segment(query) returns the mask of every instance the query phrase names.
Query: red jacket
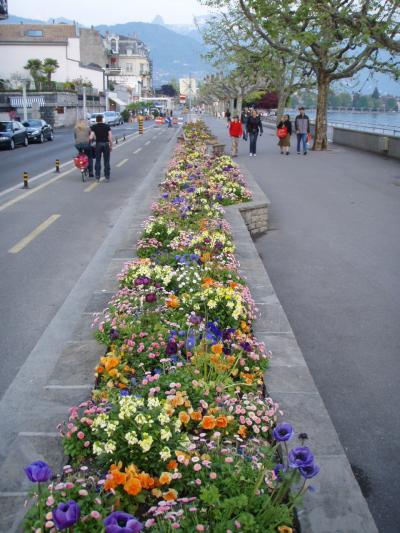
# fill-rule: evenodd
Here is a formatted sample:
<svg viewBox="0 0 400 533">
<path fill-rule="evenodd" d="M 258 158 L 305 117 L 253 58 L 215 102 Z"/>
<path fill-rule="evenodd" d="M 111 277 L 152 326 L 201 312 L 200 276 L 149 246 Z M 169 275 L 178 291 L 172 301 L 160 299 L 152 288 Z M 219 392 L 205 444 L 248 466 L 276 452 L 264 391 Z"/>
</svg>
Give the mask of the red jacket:
<svg viewBox="0 0 400 533">
<path fill-rule="evenodd" d="M 243 135 L 243 131 L 241 122 L 239 121 L 233 121 L 230 123 L 229 130 L 230 136 L 235 137 L 240 137 Z"/>
</svg>

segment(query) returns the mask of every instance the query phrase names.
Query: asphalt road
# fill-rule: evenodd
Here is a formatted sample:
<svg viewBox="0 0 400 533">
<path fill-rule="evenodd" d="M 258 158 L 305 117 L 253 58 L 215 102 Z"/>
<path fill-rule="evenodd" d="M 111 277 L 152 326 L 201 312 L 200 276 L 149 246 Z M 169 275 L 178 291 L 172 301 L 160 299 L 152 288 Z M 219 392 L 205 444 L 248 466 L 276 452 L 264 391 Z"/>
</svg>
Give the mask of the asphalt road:
<svg viewBox="0 0 400 533">
<path fill-rule="evenodd" d="M 59 158 L 61 165 L 69 162 L 77 154 L 74 145 L 73 128 L 63 128 L 55 130 L 53 141 L 46 141 L 42 144 L 36 143 L 31 143 L 28 147 L 18 146 L 12 151 L 4 148 L 0 149 L 0 193 L 17 184 L 22 184 L 22 176 L 24 171 L 28 172 L 30 179 L 47 170 L 53 171 L 55 167 L 55 160 Z M 112 131 L 114 139 L 126 136 L 137 130 L 136 122 L 134 125 L 125 124 L 120 126 L 112 127 Z"/>
<path fill-rule="evenodd" d="M 110 231 L 136 186 L 144 179 L 173 133 L 165 128 L 155 128 L 146 123 L 145 136 L 135 135 L 114 147 L 111 158 L 111 183 L 90 181 L 82 183 L 79 172 L 70 163 L 63 167 L 61 174 L 55 174 L 53 170 L 33 183 L 29 192 L 18 189 L 0 195 L 0 265 L 1 269 L 0 286 L 0 351 L 1 357 L 0 398 L 8 387 L 49 323 Z M 69 131 L 58 133 L 56 142 L 16 150 L 12 153 L 0 153 L 1 177 L 9 187 L 19 183 L 13 174 L 12 168 L 21 169 L 20 155 L 40 153 L 40 157 L 31 156 L 30 160 L 35 173 L 42 173 L 48 170 L 56 155 L 67 160 L 73 155 Z M 113 129 L 114 136 L 117 130 L 123 132 L 122 127 Z M 8 160 L 7 165 L 2 162 L 3 155 Z"/>
<path fill-rule="evenodd" d="M 257 248 L 292 327 L 379 529 L 381 533 L 399 532 L 400 516 L 400 465 L 398 456 L 400 429 L 400 253 L 400 162 L 338 146 L 325 153 L 311 153 L 307 156 L 297 155 L 293 149 L 290 156 L 280 156 L 276 137 L 266 130 L 259 140 L 256 159 L 248 157 L 248 143 L 240 142 L 238 163 L 245 165 L 271 200 L 270 232 L 257 240 Z M 211 124 L 219 137 L 230 143 L 223 122 L 213 120 Z"/>
</svg>

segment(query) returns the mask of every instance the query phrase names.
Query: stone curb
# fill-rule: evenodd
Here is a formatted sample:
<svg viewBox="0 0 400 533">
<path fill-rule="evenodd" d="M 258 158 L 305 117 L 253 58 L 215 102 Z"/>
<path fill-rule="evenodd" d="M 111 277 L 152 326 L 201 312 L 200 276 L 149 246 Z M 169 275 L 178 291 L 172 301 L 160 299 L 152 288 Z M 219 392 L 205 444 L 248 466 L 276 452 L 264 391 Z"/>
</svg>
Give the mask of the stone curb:
<svg viewBox="0 0 400 533">
<path fill-rule="evenodd" d="M 302 533 L 377 533 L 378 530 L 352 471 L 344 450 L 321 397 L 317 389 L 290 325 L 251 237 L 254 233 L 246 218 L 243 205 L 226 207 L 226 217 L 231 226 L 236 249 L 236 255 L 260 314 L 256 322 L 255 332 L 258 339 L 264 341 L 267 349 L 272 351 L 272 361 L 265 377 L 266 390 L 280 406 L 284 413 L 283 419 L 292 424 L 297 434 L 305 432 L 309 437 L 306 444 L 312 449 L 315 459 L 321 470 L 319 475 L 311 481 L 316 490 L 314 494 L 305 494 L 304 505 L 297 513 Z M 254 199 L 256 203 L 264 203 L 270 206 L 270 202 L 258 186 L 254 177 L 245 169 L 245 174 L 252 190 L 254 186 Z M 293 446 L 301 444 L 294 441 Z"/>
<path fill-rule="evenodd" d="M 159 197 L 158 186 L 170 157 L 181 128 L 178 128 L 163 150 L 146 178 L 124 208 L 115 226 L 56 315 L 21 369 L 15 380 L 15 391 L 8 390 L 0 405 L 0 414 L 9 412 L 9 406 L 16 403 L 16 397 L 24 394 L 24 386 L 29 390 L 34 382 L 33 391 L 29 395 L 32 407 L 41 416 L 32 420 L 26 419 L 23 431 L 18 427 L 15 439 L 9 443 L 3 433 L 0 445 L 8 452 L 2 454 L 0 469 L 0 533 L 22 532 L 21 522 L 26 512 L 24 503 L 31 485 L 23 473 L 23 467 L 34 460 L 44 460 L 50 464 L 54 472 L 60 472 L 65 462 L 59 436 L 56 430 L 57 424 L 66 419 L 70 407 L 88 399 L 90 391 L 94 383 L 93 370 L 105 348 L 94 339 L 92 324 L 94 312 L 101 312 L 118 289 L 117 275 L 122 269 L 125 262 L 135 257 L 135 246 L 141 230 L 141 225 L 150 212 L 152 200 Z M 69 328 L 75 325 L 61 342 L 61 347 L 56 351 L 59 327 Z M 85 298 L 74 293 L 80 291 L 82 283 L 92 288 L 92 295 Z M 45 363 L 47 370 L 35 376 L 32 370 L 38 361 Z M 71 307 L 76 310 L 73 322 L 65 317 L 71 315 Z"/>
</svg>

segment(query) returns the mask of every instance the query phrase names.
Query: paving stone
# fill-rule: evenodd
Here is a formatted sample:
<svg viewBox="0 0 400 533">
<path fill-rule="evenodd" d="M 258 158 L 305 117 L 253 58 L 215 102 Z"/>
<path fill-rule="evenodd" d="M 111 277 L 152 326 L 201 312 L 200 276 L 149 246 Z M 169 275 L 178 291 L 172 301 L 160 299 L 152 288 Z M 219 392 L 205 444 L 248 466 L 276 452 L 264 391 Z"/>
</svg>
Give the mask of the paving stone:
<svg viewBox="0 0 400 533">
<path fill-rule="evenodd" d="M 108 306 L 108 304 L 112 298 L 116 291 L 108 291 L 104 290 L 102 291 L 94 292 L 85 309 L 85 313 L 100 313 L 105 310 Z"/>
<path fill-rule="evenodd" d="M 271 366 L 267 371 L 265 377 L 265 381 L 268 392 L 274 397 L 276 392 L 287 393 L 302 392 L 309 393 L 315 386 L 315 384 L 307 366 L 304 365 L 300 366 L 282 367 L 284 366 Z"/>
<path fill-rule="evenodd" d="M 304 499 L 304 507 L 300 509 L 299 514 L 303 533 L 378 533 L 378 530 L 368 509 L 357 482 L 354 477 L 349 464 L 345 456 L 323 456 L 315 455 L 315 461 L 320 467 L 320 474 L 315 478 L 311 480 L 311 484 L 316 488 L 316 492 Z"/>
<path fill-rule="evenodd" d="M 104 353 L 104 346 L 92 338 L 85 342 L 69 342 L 65 347 L 59 360 L 46 385 L 47 386 L 70 386 L 83 385 L 93 383 L 94 379 L 94 369 L 100 358 Z M 93 330 L 91 332 L 93 336 Z"/>
<path fill-rule="evenodd" d="M 284 333 L 271 334 L 260 332 L 256 331 L 257 339 L 265 343 L 266 350 L 272 352 L 272 358 L 270 362 L 270 367 L 277 366 L 289 367 L 294 366 L 306 366 L 306 362 L 294 336 L 292 332 Z"/>
<path fill-rule="evenodd" d="M 94 320 L 93 313 L 83 313 L 81 316 L 81 320 L 71 336 L 71 341 L 81 342 L 92 341 L 94 338 L 94 329 L 92 328 L 93 318 Z"/>
<path fill-rule="evenodd" d="M 28 465 L 34 461 L 40 460 L 45 461 L 49 464 L 54 472 L 58 472 L 62 471 L 62 467 L 65 463 L 65 458 L 62 452 L 60 437 L 55 435 L 33 434 L 29 435 L 23 434 L 18 435 L 10 448 L 10 452 L 2 464 L 0 470 L 0 492 L 13 492 L 28 491 L 31 487 L 31 482 L 27 479 L 23 470 L 24 466 Z"/>
<path fill-rule="evenodd" d="M 26 496 L 19 493 L 7 492 L 9 493 L 0 493 L 0 532 L 5 533 L 15 533 L 23 530 L 19 525 L 22 521 L 27 509 L 25 503 L 27 499 L 27 494 Z"/>
<path fill-rule="evenodd" d="M 257 319 L 257 323 L 256 327 L 258 332 L 264 331 L 265 332 L 290 332 L 291 328 L 288 320 L 280 304 L 279 303 L 273 304 L 268 304 L 260 303 L 256 301 L 256 305 L 259 311 L 259 316 Z"/>
<path fill-rule="evenodd" d="M 292 424 L 297 434 L 303 432 L 307 433 L 309 439 L 307 443 L 315 454 L 326 455 L 338 455 L 343 454 L 343 449 L 339 441 L 338 436 L 330 419 L 318 391 L 314 389 L 315 392 L 310 392 L 290 393 L 286 391 L 276 391 L 271 395 L 275 401 L 279 403 L 280 407 L 284 413 L 283 420 Z"/>
</svg>

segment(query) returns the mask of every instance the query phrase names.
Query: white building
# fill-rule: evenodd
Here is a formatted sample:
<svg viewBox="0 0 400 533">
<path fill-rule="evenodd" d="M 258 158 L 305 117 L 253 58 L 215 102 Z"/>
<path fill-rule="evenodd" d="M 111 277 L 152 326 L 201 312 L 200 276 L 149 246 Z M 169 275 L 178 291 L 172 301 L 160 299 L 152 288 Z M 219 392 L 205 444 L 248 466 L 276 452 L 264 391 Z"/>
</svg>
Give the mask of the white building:
<svg viewBox="0 0 400 533">
<path fill-rule="evenodd" d="M 81 30 L 82 36 L 75 25 L 61 24 L 36 25 L 32 24 L 0 24 L 0 78 L 7 79 L 30 78 L 29 73 L 24 67 L 29 59 L 39 59 L 52 58 L 58 61 L 59 67 L 52 76 L 52 81 L 63 82 L 81 79 L 91 82 L 94 88 L 104 90 L 104 73 L 101 67 L 105 66 L 106 54 L 99 35 L 95 30 Z M 99 64 L 100 61 L 95 64 L 82 64 L 82 55 L 88 56 L 87 52 L 96 47 L 84 47 L 89 35 L 92 41 L 99 43 L 100 49 L 95 49 L 95 57 L 104 57 L 104 65 Z"/>
<path fill-rule="evenodd" d="M 140 99 L 142 97 L 149 97 L 152 93 L 152 65 L 149 54 L 149 50 L 141 40 L 135 37 L 128 37 L 120 35 L 107 33 L 104 39 L 104 43 L 108 54 L 108 79 L 115 84 L 126 87 L 130 93 L 132 101 Z"/>
</svg>

